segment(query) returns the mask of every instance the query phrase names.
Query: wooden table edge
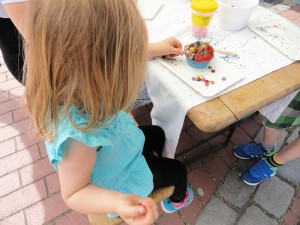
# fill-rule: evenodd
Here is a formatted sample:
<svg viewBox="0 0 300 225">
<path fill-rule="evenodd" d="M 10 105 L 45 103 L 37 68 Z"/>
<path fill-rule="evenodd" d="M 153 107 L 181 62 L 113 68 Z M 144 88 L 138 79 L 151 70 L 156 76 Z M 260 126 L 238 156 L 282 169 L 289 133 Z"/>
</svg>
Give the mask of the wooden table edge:
<svg viewBox="0 0 300 225">
<path fill-rule="evenodd" d="M 244 85 L 221 96 L 198 105 L 188 110 L 187 115 L 196 126 L 201 130 L 205 132 L 217 132 L 255 112 L 261 108 L 287 95 L 300 88 L 300 62 L 298 61 L 260 78 L 248 84 Z M 248 98 L 251 100 L 255 99 L 255 106 L 248 105 L 250 106 L 239 107 L 238 105 L 237 96 L 239 96 L 241 91 L 245 90 L 248 92 L 253 89 L 254 89 L 251 95 L 245 94 L 245 102 L 249 102 Z M 276 90 L 268 90 L 270 84 L 275 85 Z M 259 92 L 254 87 L 261 87 L 263 91 Z M 260 94 L 267 95 L 267 99 L 262 99 Z"/>
</svg>

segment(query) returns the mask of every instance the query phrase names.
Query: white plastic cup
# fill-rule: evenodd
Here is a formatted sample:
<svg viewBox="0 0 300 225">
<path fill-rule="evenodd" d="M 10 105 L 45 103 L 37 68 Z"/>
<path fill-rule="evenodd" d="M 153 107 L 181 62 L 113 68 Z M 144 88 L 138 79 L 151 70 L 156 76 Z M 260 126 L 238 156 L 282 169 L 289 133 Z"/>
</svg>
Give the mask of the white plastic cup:
<svg viewBox="0 0 300 225">
<path fill-rule="evenodd" d="M 211 19 L 215 11 L 217 10 L 218 4 L 216 0 L 192 0 L 190 5 L 192 10 L 191 21 L 193 25 L 192 30 L 192 35 L 196 38 L 201 38 L 206 36 L 207 34 Z"/>
<path fill-rule="evenodd" d="M 255 8 L 259 3 L 259 0 L 219 0 L 219 14 L 218 16 L 220 25 L 223 29 L 231 31 L 237 31 L 242 29 L 246 26 L 249 19 Z"/>
<path fill-rule="evenodd" d="M 201 38 L 206 36 L 207 34 L 209 25 L 214 12 L 205 13 L 201 12 L 198 12 L 194 10 L 192 10 L 192 21 L 193 25 L 192 30 L 192 35 L 197 38 Z"/>
</svg>

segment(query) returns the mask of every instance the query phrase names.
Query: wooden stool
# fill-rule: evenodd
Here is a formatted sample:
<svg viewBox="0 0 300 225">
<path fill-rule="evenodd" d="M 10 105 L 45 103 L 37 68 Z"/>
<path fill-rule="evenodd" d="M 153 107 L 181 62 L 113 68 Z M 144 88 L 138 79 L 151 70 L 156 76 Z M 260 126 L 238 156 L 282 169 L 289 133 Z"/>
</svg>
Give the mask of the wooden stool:
<svg viewBox="0 0 300 225">
<path fill-rule="evenodd" d="M 122 223 L 123 221 L 120 217 L 112 218 L 113 219 L 108 218 L 106 214 L 102 214 L 98 215 L 88 215 L 89 220 L 91 225 L 118 225 Z M 169 186 L 171 187 L 167 187 L 156 190 L 152 192 L 149 196 L 150 197 L 157 203 L 158 203 L 165 199 L 166 198 L 170 197 L 173 194 L 174 190 L 174 186 Z"/>
</svg>

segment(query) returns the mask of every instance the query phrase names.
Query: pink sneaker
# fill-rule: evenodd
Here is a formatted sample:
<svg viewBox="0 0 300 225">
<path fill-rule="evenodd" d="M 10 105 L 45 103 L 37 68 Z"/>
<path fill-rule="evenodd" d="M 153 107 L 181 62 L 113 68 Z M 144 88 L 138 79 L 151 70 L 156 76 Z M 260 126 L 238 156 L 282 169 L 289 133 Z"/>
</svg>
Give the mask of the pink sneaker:
<svg viewBox="0 0 300 225">
<path fill-rule="evenodd" d="M 175 203 L 173 202 L 168 198 L 161 201 L 161 206 L 163 210 L 167 213 L 171 213 L 181 209 L 185 207 L 191 203 L 194 197 L 194 194 L 192 188 L 188 186 L 187 188 L 186 195 L 186 196 L 183 201 L 179 203 Z"/>
</svg>

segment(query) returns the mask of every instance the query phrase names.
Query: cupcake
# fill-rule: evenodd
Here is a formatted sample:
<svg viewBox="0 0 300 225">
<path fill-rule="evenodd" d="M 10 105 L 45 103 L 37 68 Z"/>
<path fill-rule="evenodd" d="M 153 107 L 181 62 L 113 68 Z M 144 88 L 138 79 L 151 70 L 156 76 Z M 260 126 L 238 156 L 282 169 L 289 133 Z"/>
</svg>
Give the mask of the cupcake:
<svg viewBox="0 0 300 225">
<path fill-rule="evenodd" d="M 197 41 L 197 42 L 187 45 L 186 45 L 184 49 L 186 57 L 187 62 L 191 67 L 199 69 L 207 66 L 214 56 L 214 50 L 212 46 L 208 43 L 207 42 L 203 42 Z"/>
</svg>

